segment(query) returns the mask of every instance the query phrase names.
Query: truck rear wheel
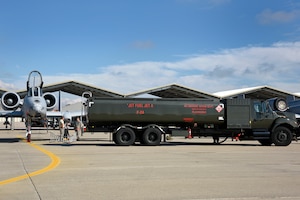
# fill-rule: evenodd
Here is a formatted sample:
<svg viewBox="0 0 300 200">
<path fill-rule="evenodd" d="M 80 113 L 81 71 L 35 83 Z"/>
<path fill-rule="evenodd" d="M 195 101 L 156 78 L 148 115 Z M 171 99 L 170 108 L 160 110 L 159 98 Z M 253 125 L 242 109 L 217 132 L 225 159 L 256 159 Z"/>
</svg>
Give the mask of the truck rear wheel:
<svg viewBox="0 0 300 200">
<path fill-rule="evenodd" d="M 128 146 L 134 144 L 134 143 L 136 139 L 136 137 L 134 131 L 130 128 L 122 128 L 116 132 L 114 136 L 114 140 L 117 145 Z"/>
<path fill-rule="evenodd" d="M 147 128 L 143 134 L 142 135 L 141 142 L 142 144 L 155 146 L 160 144 L 161 140 L 161 131 L 160 131 L 156 128 Z"/>
<path fill-rule="evenodd" d="M 290 130 L 288 128 L 284 127 L 277 127 L 274 132 L 273 131 L 271 138 L 272 136 L 272 139 L 273 143 L 277 146 L 288 146 L 292 141 L 292 134 Z"/>
</svg>

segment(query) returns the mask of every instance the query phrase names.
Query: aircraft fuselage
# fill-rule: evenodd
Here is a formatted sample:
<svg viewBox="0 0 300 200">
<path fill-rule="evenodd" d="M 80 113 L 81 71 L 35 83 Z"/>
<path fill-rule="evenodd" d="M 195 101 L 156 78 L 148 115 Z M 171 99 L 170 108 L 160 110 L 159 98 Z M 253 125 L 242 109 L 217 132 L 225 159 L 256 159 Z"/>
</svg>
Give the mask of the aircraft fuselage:
<svg viewBox="0 0 300 200">
<path fill-rule="evenodd" d="M 32 121 L 39 120 L 45 120 L 46 118 L 47 107 L 45 99 L 41 96 L 33 96 L 29 97 L 27 95 L 24 99 L 22 108 L 23 116 L 27 121 L 30 117 Z"/>
</svg>

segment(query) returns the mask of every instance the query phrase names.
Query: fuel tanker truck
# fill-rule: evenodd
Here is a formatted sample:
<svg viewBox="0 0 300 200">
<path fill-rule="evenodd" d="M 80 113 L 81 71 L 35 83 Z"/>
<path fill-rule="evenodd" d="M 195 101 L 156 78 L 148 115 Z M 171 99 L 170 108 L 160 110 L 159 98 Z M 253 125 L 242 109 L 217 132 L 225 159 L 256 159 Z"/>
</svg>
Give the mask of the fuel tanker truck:
<svg viewBox="0 0 300 200">
<path fill-rule="evenodd" d="M 172 131 L 180 129 L 189 131 L 191 137 L 235 138 L 241 140 L 257 140 L 263 145 L 288 146 L 299 134 L 299 126 L 294 113 L 286 112 L 287 108 L 286 100 L 280 99 L 274 99 L 266 101 L 247 99 L 233 99 L 211 100 L 184 98 L 105 98 L 93 97 L 88 100 L 87 113 L 87 127 L 88 131 L 93 131 L 112 132 L 112 138 L 116 145 L 133 145 L 136 141 L 144 145 L 159 145 L 162 139 L 162 135 L 172 134 Z"/>
</svg>

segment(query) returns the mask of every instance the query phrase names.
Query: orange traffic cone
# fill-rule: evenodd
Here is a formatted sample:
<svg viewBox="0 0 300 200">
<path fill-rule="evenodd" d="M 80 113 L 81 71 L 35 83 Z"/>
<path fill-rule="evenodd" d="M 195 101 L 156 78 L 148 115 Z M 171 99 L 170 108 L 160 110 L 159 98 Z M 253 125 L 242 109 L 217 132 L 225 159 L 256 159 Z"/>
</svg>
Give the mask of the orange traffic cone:
<svg viewBox="0 0 300 200">
<path fill-rule="evenodd" d="M 192 138 L 191 129 L 190 127 L 188 130 L 188 136 L 185 138 L 191 139 Z"/>
<path fill-rule="evenodd" d="M 31 134 L 28 134 L 27 137 L 27 142 L 31 142 Z"/>
<path fill-rule="evenodd" d="M 241 140 L 239 139 L 241 135 L 241 133 L 239 133 L 235 138 L 236 142 L 237 141 Z"/>
<path fill-rule="evenodd" d="M 31 132 L 27 132 L 26 134 L 27 142 L 31 142 Z"/>
</svg>

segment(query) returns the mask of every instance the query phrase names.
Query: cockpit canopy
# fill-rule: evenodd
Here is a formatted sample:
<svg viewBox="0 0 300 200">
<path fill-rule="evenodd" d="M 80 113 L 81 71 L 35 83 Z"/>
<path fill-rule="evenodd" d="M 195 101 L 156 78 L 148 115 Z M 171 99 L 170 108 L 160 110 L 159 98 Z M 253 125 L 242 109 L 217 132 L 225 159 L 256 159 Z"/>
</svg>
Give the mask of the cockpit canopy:
<svg viewBox="0 0 300 200">
<path fill-rule="evenodd" d="M 28 93 L 27 96 L 30 97 L 39 97 L 43 96 L 42 92 L 40 87 L 32 87 L 28 89 Z"/>
</svg>

